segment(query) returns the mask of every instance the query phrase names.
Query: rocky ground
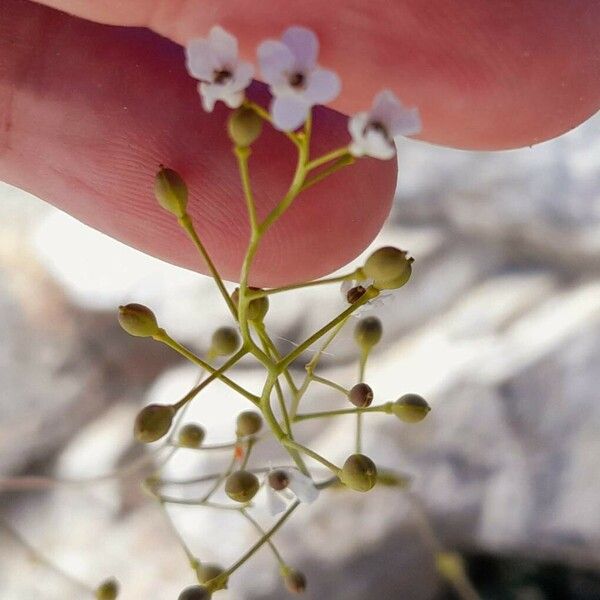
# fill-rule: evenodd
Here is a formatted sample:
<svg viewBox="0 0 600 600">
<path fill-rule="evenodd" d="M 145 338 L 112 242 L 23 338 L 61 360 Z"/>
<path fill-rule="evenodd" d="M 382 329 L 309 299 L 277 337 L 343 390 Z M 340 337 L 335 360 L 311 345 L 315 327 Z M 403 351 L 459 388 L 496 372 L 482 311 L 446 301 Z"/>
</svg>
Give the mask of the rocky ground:
<svg viewBox="0 0 600 600">
<path fill-rule="evenodd" d="M 378 312 L 385 325 L 385 338 L 366 371 L 378 399 L 392 399 L 408 390 L 423 393 L 434 407 L 430 417 L 418 426 L 400 424 L 389 417 L 374 418 L 366 428 L 365 450 L 380 464 L 399 469 L 412 477 L 411 491 L 375 490 L 367 496 L 330 492 L 292 519 L 277 538 L 283 554 L 310 576 L 308 599 L 432 600 L 440 589 L 428 535 L 419 518 L 419 507 L 423 508 L 439 542 L 449 549 L 531 557 L 600 569 L 600 198 L 600 121 L 598 116 L 565 137 L 530 149 L 499 153 L 466 153 L 407 141 L 400 153 L 401 180 L 394 212 L 377 245 L 388 242 L 408 248 L 416 258 L 414 280 Z M 113 306 L 133 299 L 151 305 L 175 336 L 202 350 L 214 325 L 227 320 L 215 294 L 207 304 L 208 280 L 160 263 L 103 238 L 17 191 L 0 189 L 0 472 L 5 476 L 32 472 L 86 477 L 134 460 L 140 450 L 130 443 L 130 425 L 137 408 L 148 401 L 171 400 L 193 382 L 196 373 L 163 349 L 124 336 L 114 323 Z M 123 599 L 171 599 L 191 578 L 180 551 L 156 508 L 134 485 L 109 482 L 93 487 L 0 495 L 3 514 L 30 542 L 83 581 L 95 582 L 113 572 L 124 584 Z M 84 594 L 35 561 L 8 535 L 0 535 L 0 590 L 5 600 L 84 598 Z M 254 541 L 254 532 L 244 524 L 205 509 L 187 508 L 172 513 L 196 553 L 226 563 Z M 284 351 L 341 307 L 338 291 L 311 290 L 273 309 L 269 323 Z M 233 582 L 223 600 L 276 600 L 285 595 L 266 549 Z M 244 405 L 216 384 L 190 415 L 206 423 L 212 440 L 228 438 L 232 415 Z M 334 461 L 343 459 L 351 446 L 352 422 L 343 421 L 305 428 L 305 436 Z M 341 337 L 325 358 L 323 374 L 351 385 L 357 373 L 349 334 Z M 171 470 L 177 475 L 214 467 L 213 461 L 187 453 Z M 340 405 L 328 389 L 314 386 L 313 406 Z M 259 376 L 245 363 L 237 376 L 251 387 L 259 385 Z M 203 314 L 196 325 L 190 329 L 190 315 Z"/>
</svg>

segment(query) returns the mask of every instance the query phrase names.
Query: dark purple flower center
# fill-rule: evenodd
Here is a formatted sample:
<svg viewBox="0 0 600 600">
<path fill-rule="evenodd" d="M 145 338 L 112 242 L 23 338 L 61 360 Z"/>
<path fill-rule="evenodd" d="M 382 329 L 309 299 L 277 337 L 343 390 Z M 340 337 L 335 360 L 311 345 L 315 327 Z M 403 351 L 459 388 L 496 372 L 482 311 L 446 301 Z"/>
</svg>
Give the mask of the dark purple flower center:
<svg viewBox="0 0 600 600">
<path fill-rule="evenodd" d="M 363 135 L 366 136 L 369 131 L 373 131 L 377 133 L 382 136 L 389 145 L 393 145 L 394 143 L 390 136 L 388 131 L 384 124 L 380 121 L 374 120 L 367 123 L 363 130 Z"/>
<path fill-rule="evenodd" d="M 232 78 L 233 74 L 231 70 L 226 68 L 218 70 L 213 71 L 213 83 L 220 84 L 225 84 L 228 80 Z"/>
<path fill-rule="evenodd" d="M 306 81 L 306 77 L 304 73 L 300 72 L 294 72 L 289 77 L 289 83 L 291 87 L 298 89 L 304 88 Z"/>
</svg>

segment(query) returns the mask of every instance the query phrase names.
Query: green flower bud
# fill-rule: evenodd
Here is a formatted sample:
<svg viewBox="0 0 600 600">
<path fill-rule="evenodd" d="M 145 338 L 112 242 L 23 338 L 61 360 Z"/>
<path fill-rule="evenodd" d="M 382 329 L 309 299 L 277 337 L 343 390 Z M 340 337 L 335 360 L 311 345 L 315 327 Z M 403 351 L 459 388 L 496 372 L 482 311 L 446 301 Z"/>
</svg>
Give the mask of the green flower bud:
<svg viewBox="0 0 600 600">
<path fill-rule="evenodd" d="M 356 491 L 365 492 L 371 490 L 377 481 L 377 468 L 373 461 L 368 457 L 362 454 L 353 454 L 347 458 L 342 468 L 342 472 L 340 476 L 341 481 L 348 487 Z"/>
<path fill-rule="evenodd" d="M 119 585 L 116 579 L 112 578 L 103 582 L 99 585 L 95 591 L 95 596 L 97 600 L 114 600 L 118 597 L 119 589 Z"/>
<path fill-rule="evenodd" d="M 401 287 L 405 285 L 409 280 L 412 274 L 412 263 L 415 261 L 411 258 L 408 259 L 409 262 L 403 273 L 396 278 L 385 282 L 379 282 L 378 289 L 396 289 Z"/>
<path fill-rule="evenodd" d="M 269 300 L 267 296 L 262 296 L 262 297 L 251 300 L 248 305 L 247 312 L 247 318 L 251 321 L 262 322 L 269 309 Z M 235 306 L 239 307 L 239 288 L 236 288 L 231 297 Z M 261 291 L 261 288 L 249 287 L 248 289 L 252 291 Z"/>
<path fill-rule="evenodd" d="M 232 112 L 229 117 L 227 125 L 229 136 L 235 145 L 239 147 L 246 147 L 251 145 L 259 136 L 262 130 L 262 119 L 251 109 L 242 106 Z"/>
<path fill-rule="evenodd" d="M 170 405 L 151 404 L 147 406 L 139 412 L 136 418 L 134 426 L 134 436 L 139 442 L 146 443 L 157 441 L 167 434 L 171 426 L 175 411 L 174 407 Z"/>
<path fill-rule="evenodd" d="M 357 344 L 363 351 L 367 352 L 381 340 L 383 330 L 381 321 L 376 317 L 367 317 L 360 320 L 356 326 L 354 332 L 354 337 Z"/>
<path fill-rule="evenodd" d="M 118 322 L 124 330 L 131 335 L 139 337 L 151 337 L 158 333 L 159 329 L 155 314 L 148 308 L 140 304 L 132 303 L 119 307 Z"/>
<path fill-rule="evenodd" d="M 243 437 L 256 434 L 262 428 L 263 420 L 260 414 L 254 411 L 248 410 L 250 411 L 243 411 L 238 415 L 236 425 L 236 432 L 238 436 Z"/>
<path fill-rule="evenodd" d="M 260 486 L 258 478 L 251 472 L 243 470 L 239 470 L 231 474 L 227 479 L 225 485 L 225 492 L 233 501 L 244 503 L 249 502 L 256 494 Z"/>
<path fill-rule="evenodd" d="M 178 435 L 178 444 L 183 447 L 195 449 L 200 447 L 204 440 L 205 436 L 205 430 L 200 426 L 196 424 L 190 423 L 181 428 Z"/>
<path fill-rule="evenodd" d="M 237 350 L 240 345 L 240 337 L 236 329 L 229 327 L 221 327 L 214 332 L 212 337 L 211 348 L 218 356 L 227 356 L 232 354 Z"/>
<path fill-rule="evenodd" d="M 350 402 L 354 405 L 359 408 L 365 408 L 371 405 L 374 397 L 373 391 L 370 386 L 364 383 L 359 383 L 352 387 L 348 395 Z"/>
<path fill-rule="evenodd" d="M 214 579 L 224 573 L 225 569 L 220 566 L 220 565 L 209 563 L 207 564 L 203 564 L 199 569 L 199 575 L 202 583 L 206 583 Z"/>
<path fill-rule="evenodd" d="M 211 600 L 212 594 L 206 586 L 199 585 L 195 585 L 187 588 L 182 591 L 178 597 L 178 600 Z"/>
<path fill-rule="evenodd" d="M 288 590 L 292 593 L 301 594 L 306 590 L 307 585 L 307 581 L 306 577 L 302 572 L 290 569 L 284 576 L 284 582 Z"/>
<path fill-rule="evenodd" d="M 405 394 L 393 403 L 392 407 L 392 411 L 395 416 L 401 420 L 408 423 L 416 423 L 422 421 L 427 415 L 430 412 L 431 408 L 427 402 L 420 396 L 416 394 Z"/>
<path fill-rule="evenodd" d="M 171 169 L 161 167 L 155 178 L 154 194 L 161 207 L 170 212 L 179 218 L 183 217 L 186 213 L 188 197 L 188 191 L 185 182 L 177 172 Z"/>
<path fill-rule="evenodd" d="M 408 281 L 410 274 L 406 275 L 406 272 L 410 267 L 412 259 L 407 257 L 407 252 L 388 246 L 379 249 L 369 256 L 363 268 L 363 272 L 367 278 L 373 279 L 375 287 L 379 289 L 389 289 L 399 287 Z"/>
</svg>

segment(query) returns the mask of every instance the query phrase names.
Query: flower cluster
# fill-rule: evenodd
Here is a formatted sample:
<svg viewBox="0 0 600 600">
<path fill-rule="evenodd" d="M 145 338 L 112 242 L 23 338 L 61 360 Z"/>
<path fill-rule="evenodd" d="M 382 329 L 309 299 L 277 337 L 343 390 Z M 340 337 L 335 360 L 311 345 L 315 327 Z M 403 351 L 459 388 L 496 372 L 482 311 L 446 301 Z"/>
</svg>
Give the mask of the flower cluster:
<svg viewBox="0 0 600 600">
<path fill-rule="evenodd" d="M 287 29 L 279 40 L 265 40 L 258 46 L 257 54 L 260 77 L 269 85 L 272 98 L 269 110 L 273 125 L 281 131 L 293 131 L 304 125 L 313 106 L 328 104 L 337 98 L 341 90 L 341 78 L 333 71 L 318 65 L 319 41 L 314 32 L 304 27 L 294 26 Z M 232 109 L 240 107 L 244 101 L 245 93 L 251 82 L 254 71 L 252 64 L 239 58 L 239 51 L 237 39 L 218 25 L 211 29 L 207 38 L 193 39 L 186 47 L 188 71 L 200 82 L 198 87 L 204 109 L 210 113 L 219 99 Z M 384 90 L 375 97 L 371 109 L 351 116 L 348 123 L 348 129 L 352 139 L 349 150 L 354 157 L 369 156 L 380 159 L 391 159 L 395 154 L 395 137 L 418 134 L 422 127 L 418 110 L 405 108 L 392 91 Z"/>
</svg>

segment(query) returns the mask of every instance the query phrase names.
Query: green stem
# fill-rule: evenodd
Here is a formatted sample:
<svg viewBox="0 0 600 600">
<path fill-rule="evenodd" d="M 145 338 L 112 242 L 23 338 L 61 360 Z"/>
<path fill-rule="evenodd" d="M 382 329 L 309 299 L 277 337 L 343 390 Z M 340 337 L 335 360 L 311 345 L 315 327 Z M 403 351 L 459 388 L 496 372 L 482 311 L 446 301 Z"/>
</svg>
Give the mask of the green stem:
<svg viewBox="0 0 600 600">
<path fill-rule="evenodd" d="M 295 360 L 308 348 L 316 341 L 353 313 L 358 308 L 377 296 L 380 292 L 375 288 L 369 287 L 362 297 L 339 315 L 311 336 L 281 360 L 277 365 L 277 369 L 285 368 Z"/>
<path fill-rule="evenodd" d="M 295 284 L 264 290 L 250 292 L 249 297 L 252 298 L 256 298 L 294 290 L 299 289 L 303 289 L 316 286 L 334 283 L 339 283 L 348 280 L 355 279 L 358 271 L 357 269 L 351 273 L 339 276 L 316 280 L 304 283 Z"/>
<path fill-rule="evenodd" d="M 355 445 L 356 449 L 356 453 L 362 453 L 362 413 L 358 411 L 356 418 L 356 441 Z M 366 365 L 367 360 L 369 355 L 369 351 L 362 350 L 359 363 L 359 383 L 363 383 Z"/>
<path fill-rule="evenodd" d="M 200 239 L 194 227 L 190 216 L 187 213 L 178 219 L 179 224 L 186 232 L 200 253 L 205 262 L 231 313 L 235 320 L 237 317 L 236 310 L 232 300 L 224 285 L 223 281 L 207 251 Z"/>
<path fill-rule="evenodd" d="M 313 374 L 311 377 L 312 380 L 337 390 L 346 396 L 350 395 L 349 394 L 349 390 L 340 385 L 333 381 Z"/>
<path fill-rule="evenodd" d="M 355 161 L 354 157 L 347 155 L 334 162 L 334 164 L 322 170 L 314 176 L 306 180 L 302 187 L 302 192 L 323 180 L 334 173 L 354 163 Z"/>
<path fill-rule="evenodd" d="M 191 362 L 207 370 L 212 376 L 217 378 L 241 395 L 245 397 L 253 403 L 257 405 L 259 398 L 242 387 L 223 374 L 225 371 L 247 353 L 246 349 L 242 348 L 219 369 L 214 368 L 181 344 L 171 338 L 164 329 L 159 329 L 159 332 L 153 336 L 155 340 L 165 344 L 183 356 Z"/>
<path fill-rule="evenodd" d="M 243 105 L 252 110 L 260 117 L 267 122 L 272 125 L 273 123 L 270 114 L 263 107 L 256 103 L 252 101 L 246 99 Z M 301 143 L 295 133 L 291 132 L 281 132 L 291 141 L 297 146 L 300 146 Z"/>
<path fill-rule="evenodd" d="M 250 178 L 248 166 L 248 160 L 252 150 L 248 147 L 240 147 L 238 146 L 234 148 L 234 152 L 237 158 L 241 181 L 247 206 L 249 216 L 251 231 L 254 234 L 257 230 L 257 223 L 258 225 L 254 196 L 250 182 Z"/>
<path fill-rule="evenodd" d="M 307 171 L 310 171 L 318 167 L 327 163 L 344 157 L 350 155 L 348 147 L 342 147 L 325 154 L 311 161 L 306 165 Z"/>
<path fill-rule="evenodd" d="M 264 538 L 268 534 L 253 517 L 243 508 L 239 511 L 254 527 L 260 535 Z M 269 546 L 281 568 L 287 568 L 287 565 L 283 559 L 280 553 L 277 549 L 275 545 L 270 538 L 266 540 Z"/>
<path fill-rule="evenodd" d="M 389 402 L 388 403 L 381 405 L 362 408 L 352 408 L 318 412 L 306 413 L 298 413 L 293 419 L 294 422 L 305 421 L 303 420 L 324 418 L 355 414 L 372 413 L 378 412 L 381 413 L 391 414 L 393 403 Z"/>
<path fill-rule="evenodd" d="M 281 440 L 284 445 L 297 450 L 304 453 L 308 456 L 319 462 L 332 471 L 335 475 L 339 475 L 341 469 L 332 463 L 316 452 L 305 446 L 293 440 Z"/>
</svg>

